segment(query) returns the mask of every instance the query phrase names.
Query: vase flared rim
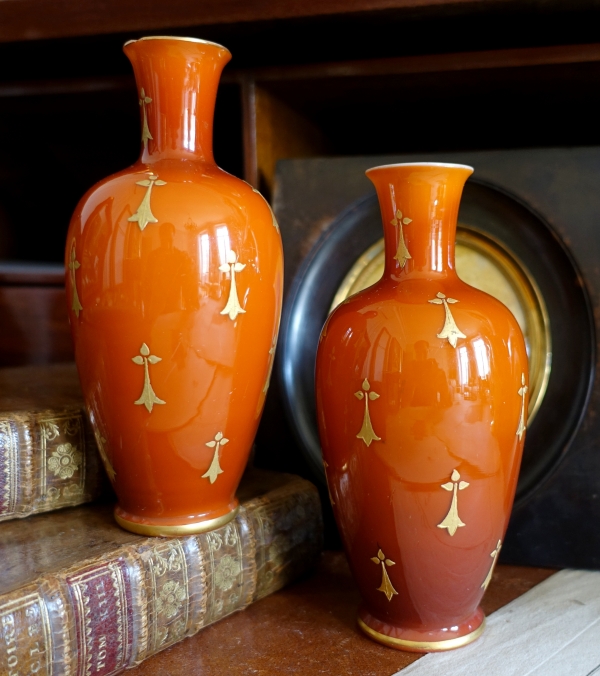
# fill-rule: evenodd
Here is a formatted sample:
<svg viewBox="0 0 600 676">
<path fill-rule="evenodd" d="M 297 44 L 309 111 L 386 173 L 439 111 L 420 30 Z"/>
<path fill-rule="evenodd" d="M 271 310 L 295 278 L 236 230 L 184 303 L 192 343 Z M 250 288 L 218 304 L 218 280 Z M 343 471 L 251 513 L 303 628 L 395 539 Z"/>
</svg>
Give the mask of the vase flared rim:
<svg viewBox="0 0 600 676">
<path fill-rule="evenodd" d="M 125 47 L 131 44 L 143 41 L 154 40 L 170 40 L 188 42 L 213 46 L 226 51 L 231 54 L 230 50 L 218 43 L 198 38 L 175 36 L 158 35 L 154 36 L 146 36 L 136 39 L 129 40 L 122 45 Z"/>
<path fill-rule="evenodd" d="M 406 163 L 393 163 L 384 165 L 380 165 L 367 169 L 365 173 L 367 174 L 372 171 L 383 169 L 397 168 L 402 167 L 432 167 L 465 169 L 474 172 L 474 168 L 469 165 L 455 163 L 433 162 L 410 162 Z"/>
</svg>

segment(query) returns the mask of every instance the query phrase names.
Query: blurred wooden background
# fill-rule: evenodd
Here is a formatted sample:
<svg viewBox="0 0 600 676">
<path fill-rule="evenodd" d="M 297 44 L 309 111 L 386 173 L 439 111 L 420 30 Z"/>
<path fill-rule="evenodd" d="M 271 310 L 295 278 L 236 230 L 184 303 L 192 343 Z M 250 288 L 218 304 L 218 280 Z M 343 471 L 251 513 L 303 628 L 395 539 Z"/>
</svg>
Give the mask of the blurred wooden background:
<svg viewBox="0 0 600 676">
<path fill-rule="evenodd" d="M 597 114 L 600 95 L 600 44 L 595 44 L 600 7 L 592 1 L 454 0 L 177 0 L 166 3 L 111 0 L 101 3 L 90 0 L 5 0 L 0 5 L 0 176 L 0 365 L 63 361 L 72 358 L 61 285 L 64 238 L 71 213 L 82 194 L 98 180 L 134 162 L 139 148 L 137 95 L 130 67 L 120 48 L 125 40 L 153 33 L 195 36 L 223 43 L 233 52 L 233 61 L 225 70 L 217 104 L 215 127 L 215 155 L 220 166 L 254 184 L 270 196 L 277 159 L 295 157 L 600 144 Z"/>
</svg>

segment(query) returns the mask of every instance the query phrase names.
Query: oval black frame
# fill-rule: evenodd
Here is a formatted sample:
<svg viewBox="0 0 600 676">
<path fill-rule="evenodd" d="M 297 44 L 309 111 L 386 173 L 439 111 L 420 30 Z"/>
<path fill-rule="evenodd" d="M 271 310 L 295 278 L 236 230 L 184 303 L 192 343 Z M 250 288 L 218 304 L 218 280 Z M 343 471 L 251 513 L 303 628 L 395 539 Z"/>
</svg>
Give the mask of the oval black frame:
<svg viewBox="0 0 600 676">
<path fill-rule="evenodd" d="M 595 332 L 591 301 L 582 276 L 572 255 L 544 218 L 515 196 L 492 184 L 471 179 L 466 184 L 459 215 L 460 221 L 488 234 L 506 245 L 526 267 L 536 282 L 546 303 L 550 322 L 553 351 L 552 368 L 544 400 L 528 431 L 514 507 L 522 505 L 558 467 L 582 421 L 592 389 L 595 371 Z M 293 281 L 285 303 L 278 353 L 277 365 L 286 416 L 314 474 L 321 483 L 325 483 L 317 425 L 314 386 L 314 365 L 319 336 L 335 294 L 355 260 L 383 235 L 377 196 L 370 194 L 358 200 L 338 216 L 310 250 Z"/>
</svg>

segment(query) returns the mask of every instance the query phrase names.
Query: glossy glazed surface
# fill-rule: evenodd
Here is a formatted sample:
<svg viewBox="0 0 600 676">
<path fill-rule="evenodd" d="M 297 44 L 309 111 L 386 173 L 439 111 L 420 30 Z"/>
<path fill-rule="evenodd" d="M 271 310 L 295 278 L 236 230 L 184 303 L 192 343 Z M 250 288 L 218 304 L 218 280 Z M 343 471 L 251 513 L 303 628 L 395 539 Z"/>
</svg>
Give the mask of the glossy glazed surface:
<svg viewBox="0 0 600 676">
<path fill-rule="evenodd" d="M 212 152 L 212 119 L 219 76 L 230 55 L 224 47 L 199 41 L 161 38 L 129 42 L 124 50 L 134 66 L 139 95 L 142 130 L 142 154 L 137 164 L 97 184 L 82 199 L 73 216 L 67 240 L 68 297 L 77 364 L 87 406 L 102 455 L 119 499 L 118 521 L 131 529 L 157 527 L 151 534 L 177 534 L 177 527 L 189 528 L 232 513 L 237 504 L 234 495 L 249 455 L 264 403 L 274 355 L 280 313 L 283 271 L 281 242 L 277 225 L 267 202 L 246 183 L 222 171 L 214 163 Z"/>
<path fill-rule="evenodd" d="M 462 166 L 425 164 L 381 166 L 366 173 L 376 186 L 382 212 L 386 250 L 385 274 L 380 282 L 343 302 L 328 319 L 322 333 L 317 356 L 316 389 L 319 425 L 326 473 L 336 519 L 364 604 L 359 617 L 374 632 L 414 644 L 412 650 L 430 651 L 432 642 L 451 641 L 446 647 L 457 647 L 460 638 L 476 632 L 484 617 L 477 608 L 492 573 L 506 529 L 514 495 L 525 434 L 527 403 L 527 358 L 522 334 L 514 317 L 498 300 L 461 282 L 454 270 L 454 239 L 459 202 L 464 182 L 473 170 Z"/>
</svg>

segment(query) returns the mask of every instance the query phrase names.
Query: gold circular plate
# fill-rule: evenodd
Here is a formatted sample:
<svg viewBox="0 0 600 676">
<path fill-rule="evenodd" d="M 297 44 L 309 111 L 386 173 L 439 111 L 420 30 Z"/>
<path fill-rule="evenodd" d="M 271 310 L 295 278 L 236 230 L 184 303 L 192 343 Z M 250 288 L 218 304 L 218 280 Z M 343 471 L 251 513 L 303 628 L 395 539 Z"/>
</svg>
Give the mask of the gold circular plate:
<svg viewBox="0 0 600 676">
<path fill-rule="evenodd" d="M 544 300 L 531 274 L 512 252 L 503 244 L 488 235 L 470 226 L 459 223 L 456 240 L 456 270 L 461 279 L 468 284 L 494 296 L 510 309 L 523 331 L 529 360 L 531 394 L 529 403 L 528 422 L 532 421 L 540 406 L 547 387 L 551 369 L 552 350 L 549 317 Z M 342 282 L 331 305 L 330 312 L 348 297 L 372 285 L 381 279 L 384 268 L 384 242 L 383 237 L 363 253 L 356 261 Z"/>
<path fill-rule="evenodd" d="M 423 642 L 406 640 L 390 637 L 374 630 L 370 627 L 359 617 L 358 622 L 360 629 L 374 640 L 386 646 L 401 650 L 405 650 L 413 652 L 440 652 L 454 649 L 465 646 L 474 641 L 481 635 L 485 628 L 486 620 L 484 618 L 480 626 L 472 632 L 461 637 L 440 641 Z"/>
<path fill-rule="evenodd" d="M 196 534 L 214 530 L 225 525 L 235 518 L 239 510 L 239 505 L 226 514 L 219 517 L 203 521 L 181 525 L 171 526 L 163 526 L 142 524 L 125 519 L 121 517 L 115 512 L 114 517 L 118 524 L 124 529 L 137 534 L 149 536 L 159 536 L 172 537 Z"/>
</svg>

